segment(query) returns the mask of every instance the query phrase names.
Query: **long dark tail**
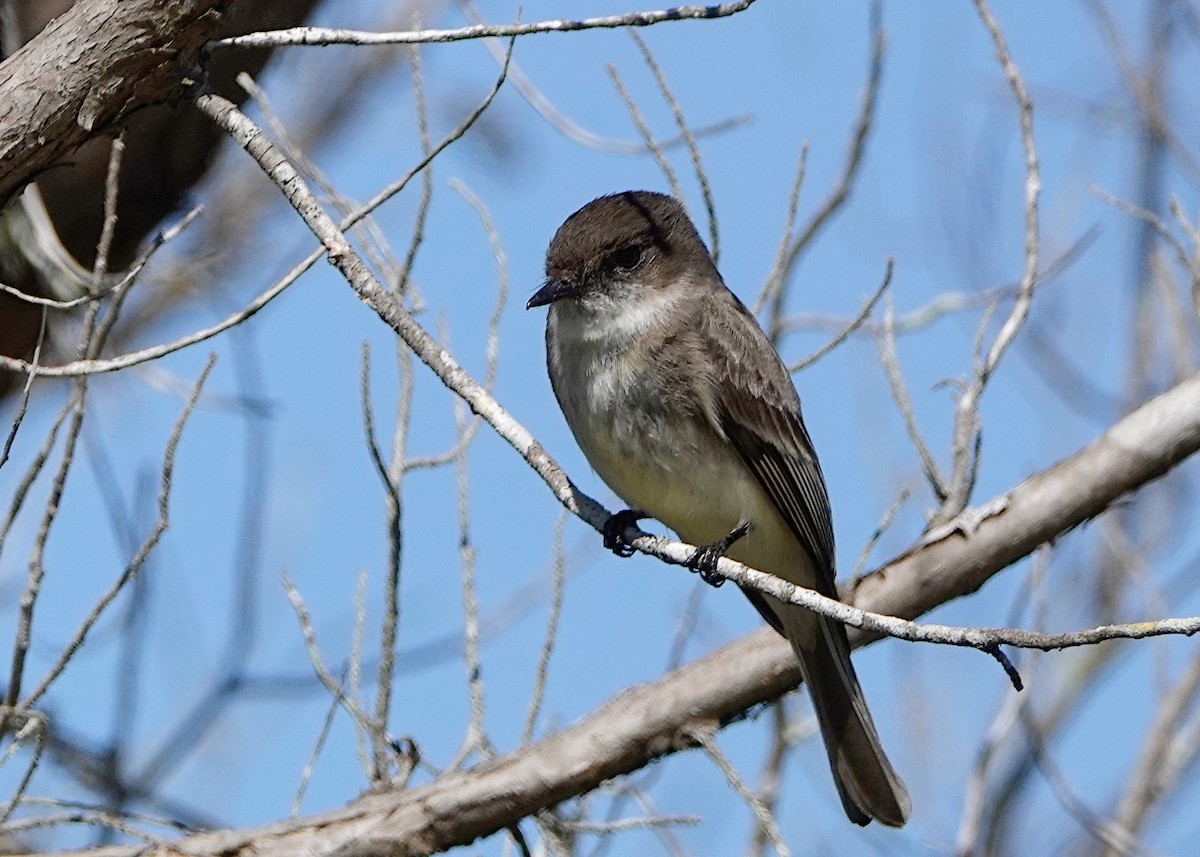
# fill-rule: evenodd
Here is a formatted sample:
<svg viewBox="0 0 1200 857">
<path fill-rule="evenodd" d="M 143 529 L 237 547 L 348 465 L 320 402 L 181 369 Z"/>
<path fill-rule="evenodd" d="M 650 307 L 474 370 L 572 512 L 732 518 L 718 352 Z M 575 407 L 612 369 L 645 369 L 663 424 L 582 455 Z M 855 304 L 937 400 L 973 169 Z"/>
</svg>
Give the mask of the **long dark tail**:
<svg viewBox="0 0 1200 857">
<path fill-rule="evenodd" d="M 799 659 L 802 673 L 811 696 L 837 788 L 847 815 L 856 824 L 865 825 L 874 820 L 891 827 L 903 827 L 911 814 L 911 802 L 905 786 L 892 767 L 882 747 L 850 658 L 850 649 L 844 625 L 795 605 L 788 605 L 773 600 L 772 605 Z"/>
</svg>

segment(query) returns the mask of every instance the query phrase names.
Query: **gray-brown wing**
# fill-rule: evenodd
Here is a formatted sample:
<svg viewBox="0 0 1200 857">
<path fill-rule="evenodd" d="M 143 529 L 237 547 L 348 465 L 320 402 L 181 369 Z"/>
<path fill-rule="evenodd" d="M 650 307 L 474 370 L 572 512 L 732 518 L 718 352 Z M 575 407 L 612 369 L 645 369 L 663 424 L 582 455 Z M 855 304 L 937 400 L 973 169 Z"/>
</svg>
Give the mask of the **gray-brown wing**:
<svg viewBox="0 0 1200 857">
<path fill-rule="evenodd" d="M 709 313 L 702 323 L 711 353 L 718 355 L 715 383 L 715 421 L 775 505 L 818 569 L 817 591 L 837 598 L 834 580 L 835 552 L 831 515 L 826 487 L 810 436 L 803 423 L 799 399 L 784 366 L 751 315 L 731 293 L 726 293 L 737 311 L 733 313 Z"/>
</svg>

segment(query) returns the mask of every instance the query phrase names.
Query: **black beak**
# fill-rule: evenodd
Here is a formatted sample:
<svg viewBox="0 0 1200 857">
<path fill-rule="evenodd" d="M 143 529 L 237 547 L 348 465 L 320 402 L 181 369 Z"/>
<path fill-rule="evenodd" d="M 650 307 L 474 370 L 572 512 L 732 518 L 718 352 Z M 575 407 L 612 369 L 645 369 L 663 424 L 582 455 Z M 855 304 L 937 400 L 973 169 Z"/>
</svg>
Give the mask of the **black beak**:
<svg viewBox="0 0 1200 857">
<path fill-rule="evenodd" d="M 529 309 L 550 304 L 556 301 L 576 295 L 580 290 L 578 286 L 566 282 L 554 280 L 548 280 L 527 302 L 526 308 Z"/>
</svg>

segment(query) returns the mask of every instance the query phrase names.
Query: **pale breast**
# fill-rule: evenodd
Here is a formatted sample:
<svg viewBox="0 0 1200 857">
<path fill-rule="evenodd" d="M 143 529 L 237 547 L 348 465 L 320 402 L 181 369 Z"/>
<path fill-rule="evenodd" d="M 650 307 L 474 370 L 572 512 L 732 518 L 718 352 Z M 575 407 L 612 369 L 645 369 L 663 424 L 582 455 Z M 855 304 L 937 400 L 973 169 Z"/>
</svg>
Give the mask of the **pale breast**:
<svg viewBox="0 0 1200 857">
<path fill-rule="evenodd" d="M 575 335 L 579 326 L 570 309 L 554 306 L 547 332 L 548 357 L 553 387 L 574 437 L 597 474 L 625 503 L 656 518 L 691 543 L 704 544 L 724 536 L 743 520 L 755 520 L 776 514 L 760 488 L 730 446 L 716 434 L 696 402 L 689 401 L 662 371 L 662 362 L 651 359 L 640 338 L 596 338 L 594 324 L 586 337 Z"/>
</svg>

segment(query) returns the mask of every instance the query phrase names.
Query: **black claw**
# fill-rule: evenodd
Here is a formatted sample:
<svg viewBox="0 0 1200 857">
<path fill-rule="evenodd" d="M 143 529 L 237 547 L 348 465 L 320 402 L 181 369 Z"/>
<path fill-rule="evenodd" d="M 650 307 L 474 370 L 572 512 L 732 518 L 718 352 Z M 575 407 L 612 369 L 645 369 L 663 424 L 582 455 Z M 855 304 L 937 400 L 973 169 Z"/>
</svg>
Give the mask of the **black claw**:
<svg viewBox="0 0 1200 857">
<path fill-rule="evenodd" d="M 704 582 L 715 588 L 719 587 L 726 581 L 716 570 L 717 563 L 724 551 L 722 540 L 708 545 L 697 547 L 688 561 L 689 566 L 697 573 Z"/>
<path fill-rule="evenodd" d="M 637 550 L 624 538 L 624 531 L 631 526 L 636 526 L 639 521 L 647 517 L 644 513 L 633 509 L 625 509 L 610 516 L 603 526 L 602 531 L 604 547 L 612 551 L 618 556 L 627 558 L 633 555 Z"/>
<path fill-rule="evenodd" d="M 689 566 L 700 575 L 701 580 L 715 588 L 720 587 L 727 579 L 717 572 L 717 564 L 719 559 L 724 556 L 731 546 L 751 531 L 752 525 L 748 522 L 743 521 L 728 534 L 722 538 L 710 544 L 698 547 L 689 560 Z"/>
</svg>

